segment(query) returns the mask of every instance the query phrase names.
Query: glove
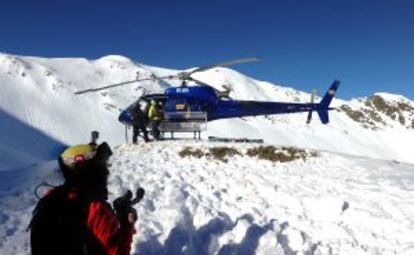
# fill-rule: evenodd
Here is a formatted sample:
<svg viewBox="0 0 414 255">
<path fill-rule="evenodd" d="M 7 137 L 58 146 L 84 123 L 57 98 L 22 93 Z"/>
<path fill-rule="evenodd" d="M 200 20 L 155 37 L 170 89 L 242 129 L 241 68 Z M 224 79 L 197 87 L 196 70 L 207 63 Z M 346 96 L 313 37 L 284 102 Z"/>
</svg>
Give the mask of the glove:
<svg viewBox="0 0 414 255">
<path fill-rule="evenodd" d="M 138 217 L 137 212 L 133 207 L 133 205 L 141 201 L 146 191 L 142 188 L 138 188 L 136 193 L 136 197 L 134 199 L 132 193 L 129 189 L 123 196 L 122 196 L 114 200 L 113 205 L 116 214 L 118 219 L 120 222 L 121 226 L 126 226 L 129 224 L 133 224 L 137 221 Z"/>
<path fill-rule="evenodd" d="M 116 215 L 121 225 L 121 226 L 125 226 L 132 223 L 132 224 L 135 223 L 137 216 L 136 210 L 132 207 L 131 203 L 132 197 L 132 192 L 128 190 L 124 195 L 114 200 L 113 205 L 115 212 Z M 128 215 L 131 214 L 133 215 Z"/>
<path fill-rule="evenodd" d="M 140 202 L 144 196 L 145 194 L 145 190 L 142 188 L 138 188 L 136 192 L 136 196 L 135 198 L 131 200 L 131 204 L 135 204 Z"/>
</svg>

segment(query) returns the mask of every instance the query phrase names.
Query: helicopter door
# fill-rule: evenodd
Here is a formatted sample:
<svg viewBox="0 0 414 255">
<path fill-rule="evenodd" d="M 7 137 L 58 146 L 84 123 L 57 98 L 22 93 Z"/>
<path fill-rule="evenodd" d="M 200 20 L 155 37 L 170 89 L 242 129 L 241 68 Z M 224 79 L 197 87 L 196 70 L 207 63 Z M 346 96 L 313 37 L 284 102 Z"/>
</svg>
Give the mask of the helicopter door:
<svg viewBox="0 0 414 255">
<path fill-rule="evenodd" d="M 191 111 L 196 112 L 201 112 L 202 110 L 201 104 L 197 101 L 198 102 L 190 102 L 191 106 Z"/>
<path fill-rule="evenodd" d="M 190 106 L 187 99 L 186 98 L 178 97 L 172 98 L 170 97 L 167 101 L 164 114 L 165 119 L 170 120 L 179 120 L 186 119 L 185 117 L 187 112 L 190 108 Z"/>
</svg>

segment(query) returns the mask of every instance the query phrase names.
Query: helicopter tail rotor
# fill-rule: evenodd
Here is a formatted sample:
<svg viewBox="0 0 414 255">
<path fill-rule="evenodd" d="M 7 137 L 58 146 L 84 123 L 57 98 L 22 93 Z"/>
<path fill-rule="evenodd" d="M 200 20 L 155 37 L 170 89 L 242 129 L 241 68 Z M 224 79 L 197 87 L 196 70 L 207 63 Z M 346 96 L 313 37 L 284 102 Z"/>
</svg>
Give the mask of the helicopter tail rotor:
<svg viewBox="0 0 414 255">
<path fill-rule="evenodd" d="M 309 124 L 310 124 L 310 123 L 312 119 L 312 114 L 313 110 L 311 109 L 308 114 L 306 123 Z M 313 104 L 314 104 L 314 100 L 316 95 L 316 91 L 314 88 L 312 91 L 310 103 Z"/>
</svg>

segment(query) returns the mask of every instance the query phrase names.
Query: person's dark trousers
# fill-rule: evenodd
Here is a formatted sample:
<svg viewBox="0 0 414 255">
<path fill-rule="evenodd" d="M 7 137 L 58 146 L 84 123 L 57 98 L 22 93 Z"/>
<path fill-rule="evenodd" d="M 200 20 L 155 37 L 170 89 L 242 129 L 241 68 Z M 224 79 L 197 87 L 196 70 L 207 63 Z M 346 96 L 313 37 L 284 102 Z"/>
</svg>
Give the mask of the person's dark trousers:
<svg viewBox="0 0 414 255">
<path fill-rule="evenodd" d="M 147 142 L 149 141 L 148 135 L 148 131 L 146 129 L 145 125 L 141 123 L 140 123 L 133 126 L 133 134 L 132 141 L 133 143 L 137 143 L 140 130 L 142 132 L 143 132 L 144 137 L 144 141 Z"/>
<path fill-rule="evenodd" d="M 151 128 L 152 134 L 155 140 L 160 140 L 160 132 L 159 128 L 161 121 L 159 120 L 153 120 L 151 123 Z"/>
</svg>

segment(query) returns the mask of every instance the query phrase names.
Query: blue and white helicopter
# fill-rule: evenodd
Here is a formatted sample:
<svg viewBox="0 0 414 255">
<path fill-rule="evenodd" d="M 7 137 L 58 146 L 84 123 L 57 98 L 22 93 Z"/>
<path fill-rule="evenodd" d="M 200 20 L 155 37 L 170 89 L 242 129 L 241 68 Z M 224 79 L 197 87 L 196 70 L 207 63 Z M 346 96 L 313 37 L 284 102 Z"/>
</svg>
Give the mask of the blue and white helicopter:
<svg viewBox="0 0 414 255">
<path fill-rule="evenodd" d="M 148 105 L 144 111 L 146 111 L 150 102 L 155 101 L 163 107 L 164 116 L 165 120 L 172 122 L 187 122 L 201 118 L 199 113 L 205 113 L 201 116 L 207 121 L 229 118 L 278 114 L 308 112 L 307 123 L 311 122 L 313 112 L 317 112 L 320 119 L 323 124 L 327 124 L 329 121 L 328 111 L 333 110 L 330 104 L 338 88 L 340 82 L 335 80 L 319 103 L 314 103 L 315 92 L 312 93 L 310 103 L 297 103 L 254 101 L 244 101 L 231 99 L 229 96 L 229 90 L 225 91 L 218 91 L 211 86 L 192 77 L 194 73 L 201 72 L 218 67 L 225 67 L 236 64 L 259 61 L 259 58 L 244 58 L 205 66 L 189 71 L 181 72 L 175 75 L 159 77 L 154 76 L 147 78 L 137 79 L 102 87 L 75 92 L 75 94 L 80 94 L 99 91 L 138 82 L 152 80 L 159 80 L 163 81 L 168 80 L 177 79 L 181 81 L 181 86 L 167 88 L 163 94 L 148 94 L 141 97 L 126 109 L 122 111 L 118 120 L 124 124 L 130 125 L 132 121 L 132 110 L 139 104 Z M 189 86 L 187 82 L 194 82 L 196 85 Z"/>
</svg>

